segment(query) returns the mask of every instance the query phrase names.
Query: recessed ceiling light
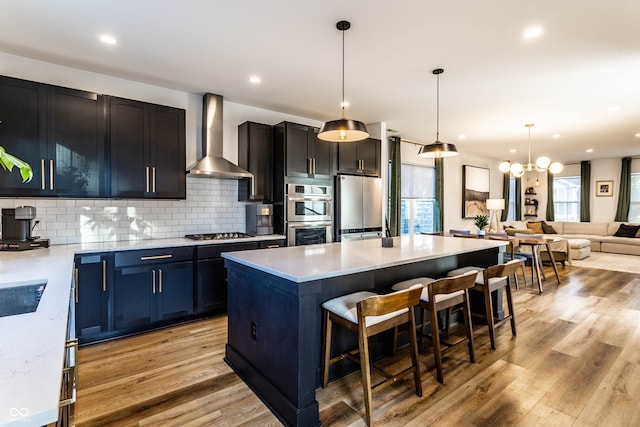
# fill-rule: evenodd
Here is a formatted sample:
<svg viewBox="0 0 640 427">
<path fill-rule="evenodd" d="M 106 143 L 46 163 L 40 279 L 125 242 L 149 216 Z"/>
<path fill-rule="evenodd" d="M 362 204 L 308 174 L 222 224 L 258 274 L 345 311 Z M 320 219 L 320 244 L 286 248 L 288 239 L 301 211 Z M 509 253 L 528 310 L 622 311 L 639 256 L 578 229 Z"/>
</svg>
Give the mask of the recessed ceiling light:
<svg viewBox="0 0 640 427">
<path fill-rule="evenodd" d="M 553 134 L 552 137 L 554 139 L 558 139 L 562 136 L 559 134 Z"/>
<path fill-rule="evenodd" d="M 103 43 L 113 45 L 117 44 L 117 40 L 113 36 L 106 34 L 104 34 L 100 36 L 100 39 Z"/>
<path fill-rule="evenodd" d="M 612 107 L 608 107 L 608 111 L 611 112 L 615 112 L 619 111 L 620 108 L 616 106 L 610 106 Z"/>
<path fill-rule="evenodd" d="M 342 103 L 341 101 L 340 107 L 346 108 L 349 107 L 350 103 L 347 101 L 343 101 Z"/>
<path fill-rule="evenodd" d="M 595 150 L 593 149 L 587 149 L 586 151 L 587 153 L 591 153 Z"/>
<path fill-rule="evenodd" d="M 467 137 L 463 134 L 460 134 L 458 137 L 458 139 L 462 140 L 466 138 Z"/>
<path fill-rule="evenodd" d="M 539 37 L 542 33 L 542 29 L 539 27 L 532 27 L 527 29 L 526 29 L 523 35 L 524 39 L 533 39 Z"/>
<path fill-rule="evenodd" d="M 516 149 L 510 149 L 509 152 L 511 153 L 515 153 L 516 151 Z"/>
<path fill-rule="evenodd" d="M 249 81 L 254 84 L 258 84 L 261 83 L 261 78 L 258 76 L 254 75 L 249 78 Z"/>
<path fill-rule="evenodd" d="M 635 136 L 636 137 L 640 137 L 640 133 L 636 133 Z"/>
</svg>

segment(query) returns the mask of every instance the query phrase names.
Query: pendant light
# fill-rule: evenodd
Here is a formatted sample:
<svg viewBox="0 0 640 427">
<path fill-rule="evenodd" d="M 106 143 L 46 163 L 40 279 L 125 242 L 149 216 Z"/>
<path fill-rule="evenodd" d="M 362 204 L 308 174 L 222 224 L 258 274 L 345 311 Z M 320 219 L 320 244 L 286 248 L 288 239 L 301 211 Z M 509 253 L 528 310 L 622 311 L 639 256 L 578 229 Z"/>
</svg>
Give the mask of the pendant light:
<svg viewBox="0 0 640 427">
<path fill-rule="evenodd" d="M 342 20 L 336 24 L 336 28 L 342 32 L 342 89 L 341 118 L 327 122 L 322 125 L 318 134 L 319 139 L 331 142 L 353 142 L 363 140 L 370 136 L 364 123 L 359 121 L 345 118 L 344 78 L 344 34 L 350 27 L 350 22 Z"/>
<path fill-rule="evenodd" d="M 439 68 L 432 71 L 432 72 L 437 78 L 437 111 L 436 122 L 437 126 L 436 141 L 431 144 L 423 145 L 420 149 L 418 155 L 419 157 L 434 158 L 450 157 L 458 154 L 457 150 L 454 144 L 444 143 L 439 140 L 439 75 L 443 73 L 443 69 Z"/>
<path fill-rule="evenodd" d="M 532 172 L 534 171 L 539 172 L 549 170 L 550 173 L 555 174 L 561 172 L 563 168 L 562 164 L 558 162 L 551 163 L 551 160 L 546 156 L 542 156 L 537 159 L 535 163 L 531 163 L 531 129 L 534 125 L 533 123 L 530 123 L 523 125 L 528 128 L 528 163 L 525 165 L 517 162 L 513 163 L 506 161 L 502 162 L 499 166 L 500 170 L 505 173 L 510 172 L 516 177 L 522 177 L 525 172 Z M 536 179 L 536 186 L 539 185 L 538 179 Z"/>
</svg>

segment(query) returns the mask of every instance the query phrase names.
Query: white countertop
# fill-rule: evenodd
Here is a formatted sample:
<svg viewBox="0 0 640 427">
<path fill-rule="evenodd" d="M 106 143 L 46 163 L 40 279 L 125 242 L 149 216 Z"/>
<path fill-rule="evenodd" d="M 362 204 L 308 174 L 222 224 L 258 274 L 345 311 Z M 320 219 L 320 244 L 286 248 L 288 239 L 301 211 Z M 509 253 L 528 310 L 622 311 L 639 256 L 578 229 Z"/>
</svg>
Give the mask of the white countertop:
<svg viewBox="0 0 640 427">
<path fill-rule="evenodd" d="M 507 242 L 496 240 L 470 239 L 425 235 L 410 235 L 393 238 L 394 246 L 390 248 L 381 247 L 381 239 L 357 240 L 326 244 L 278 248 L 267 251 L 256 250 L 225 253 L 222 257 L 297 283 L 394 266 L 494 247 L 506 246 Z"/>
<path fill-rule="evenodd" d="M 47 282 L 46 287 L 36 312 L 19 315 L 0 317 L 0 426 L 42 426 L 57 420 L 69 302 L 72 280 L 74 255 L 84 253 L 158 248 L 179 246 L 221 244 L 254 241 L 284 239 L 280 234 L 241 239 L 195 241 L 183 238 L 69 245 L 61 245 L 20 252 L 0 252 L 0 288 L 9 287 L 26 282 Z"/>
</svg>

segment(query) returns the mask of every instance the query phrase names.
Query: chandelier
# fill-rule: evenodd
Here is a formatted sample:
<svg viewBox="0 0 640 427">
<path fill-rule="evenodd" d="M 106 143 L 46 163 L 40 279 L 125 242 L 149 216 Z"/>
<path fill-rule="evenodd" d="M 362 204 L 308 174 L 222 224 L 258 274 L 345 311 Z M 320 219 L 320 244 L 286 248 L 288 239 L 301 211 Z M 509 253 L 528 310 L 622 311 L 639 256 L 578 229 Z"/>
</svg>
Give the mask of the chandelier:
<svg viewBox="0 0 640 427">
<path fill-rule="evenodd" d="M 522 177 L 525 172 L 531 172 L 535 171 L 537 172 L 548 171 L 553 174 L 561 172 L 563 168 L 562 164 L 558 162 L 551 162 L 550 158 L 546 156 L 542 156 L 537 159 L 535 163 L 531 163 L 531 128 L 535 125 L 532 123 L 524 124 L 528 129 L 528 163 L 524 165 L 518 162 L 511 163 L 510 161 L 503 161 L 499 166 L 499 170 L 504 173 L 510 172 L 517 178 Z"/>
</svg>

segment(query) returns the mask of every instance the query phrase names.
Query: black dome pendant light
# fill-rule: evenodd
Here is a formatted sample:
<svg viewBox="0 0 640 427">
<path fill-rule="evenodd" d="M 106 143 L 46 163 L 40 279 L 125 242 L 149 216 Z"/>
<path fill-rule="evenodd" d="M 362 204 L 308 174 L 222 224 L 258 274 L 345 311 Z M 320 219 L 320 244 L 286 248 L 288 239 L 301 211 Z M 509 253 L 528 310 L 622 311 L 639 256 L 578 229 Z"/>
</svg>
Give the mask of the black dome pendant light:
<svg viewBox="0 0 640 427">
<path fill-rule="evenodd" d="M 326 122 L 322 125 L 318 134 L 319 139 L 331 142 L 353 142 L 363 140 L 370 136 L 364 123 L 359 121 L 345 118 L 344 80 L 344 32 L 350 28 L 350 22 L 342 20 L 336 24 L 336 28 L 342 32 L 343 39 L 342 44 L 342 101 L 341 105 L 342 111 L 341 119 Z"/>
<path fill-rule="evenodd" d="M 443 69 L 439 68 L 432 71 L 432 72 L 437 78 L 437 118 L 436 116 L 437 128 L 436 141 L 431 144 L 424 145 L 419 149 L 418 157 L 433 158 L 451 157 L 458 154 L 457 150 L 454 144 L 444 143 L 439 140 L 439 75 L 443 73 Z"/>
</svg>

